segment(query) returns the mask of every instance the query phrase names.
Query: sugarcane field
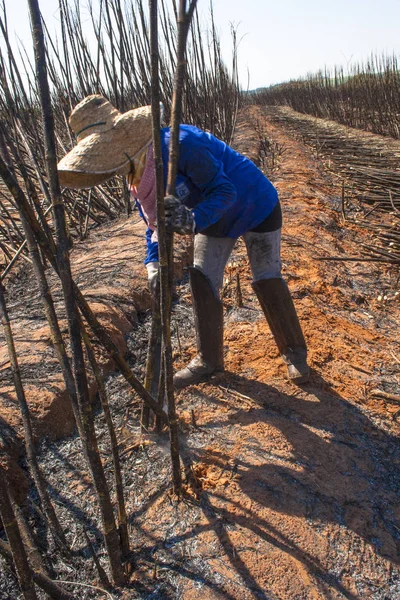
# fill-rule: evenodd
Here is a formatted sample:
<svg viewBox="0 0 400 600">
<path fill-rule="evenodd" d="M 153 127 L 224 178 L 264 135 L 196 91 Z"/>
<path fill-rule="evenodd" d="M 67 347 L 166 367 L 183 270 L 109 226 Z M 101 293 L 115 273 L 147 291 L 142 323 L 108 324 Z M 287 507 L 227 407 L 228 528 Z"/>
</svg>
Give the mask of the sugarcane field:
<svg viewBox="0 0 400 600">
<path fill-rule="evenodd" d="M 253 71 L 265 67 L 265 84 L 252 85 L 252 63 L 243 68 L 240 54 L 259 47 L 246 27 L 267 20 L 270 34 L 280 9 L 259 0 L 249 0 L 249 6 L 223 0 L 57 0 L 4 0 L 0 10 L 0 600 L 254 600 L 400 600 L 400 68 L 396 46 L 390 51 L 390 35 L 400 9 L 392 0 L 381 0 L 385 54 L 372 36 L 369 55 L 352 61 L 346 35 L 359 46 L 356 30 L 324 37 L 344 56 L 343 66 L 325 67 L 322 49 L 319 68 L 305 62 L 301 75 L 284 70 L 284 53 L 254 59 Z M 288 40 L 299 9 L 313 25 L 311 0 L 297 8 L 283 0 Z M 340 8 L 320 8 L 326 24 Z M 26 30 L 15 26 L 18 12 L 26 16 Z M 302 33 L 298 59 L 312 37 Z M 278 75 L 267 75 L 276 61 Z"/>
</svg>

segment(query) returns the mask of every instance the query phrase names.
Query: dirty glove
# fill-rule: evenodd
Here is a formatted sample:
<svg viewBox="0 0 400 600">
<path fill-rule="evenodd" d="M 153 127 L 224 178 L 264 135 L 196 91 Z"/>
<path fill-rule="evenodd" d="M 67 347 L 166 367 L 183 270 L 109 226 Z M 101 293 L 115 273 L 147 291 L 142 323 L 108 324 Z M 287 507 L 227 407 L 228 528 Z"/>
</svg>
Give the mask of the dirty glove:
<svg viewBox="0 0 400 600">
<path fill-rule="evenodd" d="M 149 262 L 146 266 L 148 274 L 148 284 L 151 294 L 155 297 L 157 293 L 159 282 L 159 262 Z"/>
<path fill-rule="evenodd" d="M 178 199 L 173 196 L 166 196 L 164 200 L 165 216 L 166 227 L 167 231 L 184 235 L 194 233 L 195 231 L 195 223 L 192 211 L 185 207 Z"/>
</svg>

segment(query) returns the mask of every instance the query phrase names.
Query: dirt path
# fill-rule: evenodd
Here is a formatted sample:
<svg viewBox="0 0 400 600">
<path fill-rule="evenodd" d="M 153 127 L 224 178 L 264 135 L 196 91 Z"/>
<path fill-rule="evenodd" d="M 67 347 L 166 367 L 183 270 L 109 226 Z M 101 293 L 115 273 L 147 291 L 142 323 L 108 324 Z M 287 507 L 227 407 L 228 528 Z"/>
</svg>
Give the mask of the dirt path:
<svg viewBox="0 0 400 600">
<path fill-rule="evenodd" d="M 399 304 L 394 287 L 395 276 L 389 269 L 369 263 L 328 263 L 315 258 L 345 252 L 355 255 L 362 231 L 341 226 L 339 192 L 302 143 L 268 117 L 255 112 L 268 137 L 284 149 L 273 177 L 284 208 L 283 266 L 307 338 L 312 374 L 310 383 L 300 388 L 286 382 L 285 371 L 251 286 L 251 279 L 243 244 L 239 242 L 228 267 L 224 298 L 226 319 L 225 342 L 226 372 L 213 378 L 210 383 L 191 387 L 177 395 L 183 442 L 192 458 L 198 488 L 189 487 L 186 502 L 176 503 L 170 496 L 170 468 L 167 440 L 152 434 L 141 438 L 137 419 L 139 406 L 116 376 L 107 382 L 113 413 L 121 436 L 127 499 L 136 565 L 125 599 L 244 600 L 258 598 L 273 600 L 393 600 L 400 597 L 399 546 L 400 539 L 398 405 L 374 396 L 376 389 L 399 396 L 400 346 L 398 339 Z M 42 446 L 41 460 L 68 531 L 78 547 L 79 531 L 72 518 L 77 518 L 87 526 L 101 547 L 92 489 L 75 439 Z M 188 288 L 184 282 L 178 289 L 181 299 L 174 310 L 174 329 L 180 330 L 180 350 L 175 340 L 176 369 L 194 355 L 194 340 Z M 126 343 L 137 353 L 145 332 L 138 323 Z M 235 307 L 235 275 L 239 269 L 244 307 Z M 257 143 L 244 128 L 237 142 L 241 151 Z M 101 450 L 109 470 L 106 436 L 101 436 Z M 93 571 L 86 580 L 93 582 Z"/>
</svg>

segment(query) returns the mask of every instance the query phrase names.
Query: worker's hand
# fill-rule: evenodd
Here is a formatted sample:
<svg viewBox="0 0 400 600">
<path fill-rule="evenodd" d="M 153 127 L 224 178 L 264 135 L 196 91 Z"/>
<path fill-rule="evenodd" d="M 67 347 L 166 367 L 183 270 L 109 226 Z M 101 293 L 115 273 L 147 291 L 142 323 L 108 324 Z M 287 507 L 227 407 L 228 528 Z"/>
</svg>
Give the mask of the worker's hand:
<svg viewBox="0 0 400 600">
<path fill-rule="evenodd" d="M 146 265 L 148 276 L 148 285 L 151 293 L 155 298 L 156 296 L 159 284 L 159 262 L 151 262 Z"/>
<path fill-rule="evenodd" d="M 166 228 L 168 232 L 173 232 L 184 235 L 194 233 L 195 231 L 195 220 L 192 211 L 185 207 L 178 199 L 173 196 L 166 196 L 164 201 Z"/>
</svg>

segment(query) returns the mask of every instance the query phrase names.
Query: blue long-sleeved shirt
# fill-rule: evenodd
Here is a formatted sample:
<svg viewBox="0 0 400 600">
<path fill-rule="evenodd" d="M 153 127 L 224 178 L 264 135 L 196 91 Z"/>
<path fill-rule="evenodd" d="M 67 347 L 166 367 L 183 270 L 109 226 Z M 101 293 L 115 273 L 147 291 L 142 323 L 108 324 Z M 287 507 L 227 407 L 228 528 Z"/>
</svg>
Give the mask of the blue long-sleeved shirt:
<svg viewBox="0 0 400 600">
<path fill-rule="evenodd" d="M 186 207 L 192 209 L 196 225 L 196 231 L 216 237 L 227 237 L 236 238 L 260 224 L 272 212 L 278 201 L 278 194 L 273 185 L 251 161 L 211 134 L 189 125 L 180 125 L 180 140 L 176 195 Z M 161 132 L 162 154 L 164 170 L 165 187 L 166 185 L 169 151 L 170 129 L 165 127 Z M 148 229 L 146 233 L 147 245 L 147 253 L 145 264 L 158 260 L 158 243 L 151 241 L 152 230 Z"/>
</svg>

